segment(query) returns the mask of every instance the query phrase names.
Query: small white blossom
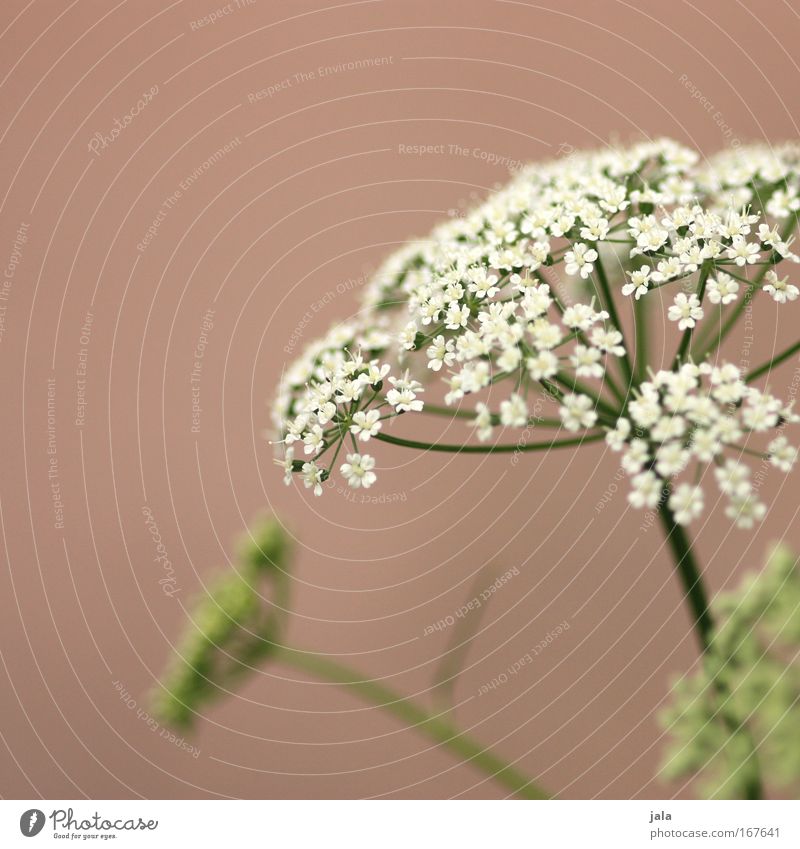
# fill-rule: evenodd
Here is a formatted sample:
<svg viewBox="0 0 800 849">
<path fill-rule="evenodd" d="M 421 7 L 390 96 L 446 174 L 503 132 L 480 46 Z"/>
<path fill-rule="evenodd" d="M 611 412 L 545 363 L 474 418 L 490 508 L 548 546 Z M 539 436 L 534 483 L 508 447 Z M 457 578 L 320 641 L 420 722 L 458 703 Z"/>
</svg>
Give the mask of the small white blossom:
<svg viewBox="0 0 800 849">
<path fill-rule="evenodd" d="M 505 426 L 522 427 L 526 426 L 528 419 L 528 410 L 525 400 L 517 394 L 513 394 L 508 400 L 501 402 L 500 409 L 500 423 Z"/>
<path fill-rule="evenodd" d="M 634 476 L 631 481 L 632 490 L 628 495 L 628 500 L 631 505 L 637 508 L 655 509 L 661 499 L 665 484 L 651 471 L 644 471 Z"/>
<path fill-rule="evenodd" d="M 323 428 L 315 424 L 305 435 L 303 439 L 304 443 L 304 453 L 309 454 L 316 453 L 321 447 L 324 441 Z"/>
<path fill-rule="evenodd" d="M 362 488 L 367 489 L 376 481 L 377 477 L 372 470 L 375 466 L 375 462 L 374 458 L 366 454 L 362 455 L 357 453 L 348 454 L 346 458 L 347 462 L 341 465 L 340 469 L 341 473 L 351 488 Z"/>
<path fill-rule="evenodd" d="M 601 362 L 601 351 L 597 348 L 593 348 L 582 345 L 576 345 L 570 359 L 571 364 L 575 368 L 575 372 L 578 377 L 603 378 L 604 368 Z"/>
<path fill-rule="evenodd" d="M 571 394 L 563 397 L 559 413 L 566 429 L 572 431 L 576 431 L 581 428 L 590 428 L 595 424 L 597 417 L 592 401 L 587 395 Z"/>
<path fill-rule="evenodd" d="M 623 448 L 631 432 L 631 426 L 629 421 L 623 417 L 617 420 L 615 427 L 606 433 L 605 441 L 612 451 L 621 451 Z"/>
<path fill-rule="evenodd" d="M 468 290 L 473 293 L 478 298 L 491 298 L 500 290 L 497 286 L 498 278 L 496 274 L 490 274 L 485 267 L 479 266 L 468 270 L 467 275 L 471 282 L 468 285 Z"/>
<path fill-rule="evenodd" d="M 722 466 L 718 466 L 713 470 L 720 492 L 730 496 L 741 496 L 746 494 L 752 489 L 749 481 L 750 471 L 748 465 L 729 457 Z"/>
<path fill-rule="evenodd" d="M 788 284 L 788 276 L 780 279 L 774 270 L 770 270 L 765 274 L 766 283 L 763 287 L 763 291 L 767 292 L 773 299 L 777 303 L 783 304 L 787 302 L 796 300 L 800 294 L 800 289 L 792 284 Z"/>
<path fill-rule="evenodd" d="M 470 309 L 465 305 L 461 305 L 456 301 L 452 301 L 448 307 L 445 319 L 445 326 L 451 330 L 457 330 L 462 327 L 466 326 L 470 316 Z"/>
<path fill-rule="evenodd" d="M 387 393 L 386 397 L 388 402 L 397 412 L 420 411 L 423 409 L 423 400 L 415 398 L 417 393 L 423 391 L 422 385 L 417 381 L 409 378 L 407 370 L 403 377 L 398 378 L 390 376 L 389 381 L 394 388 Z"/>
<path fill-rule="evenodd" d="M 598 255 L 597 251 L 582 243 L 576 243 L 571 251 L 568 251 L 565 255 L 565 272 L 569 275 L 573 275 L 580 274 L 581 278 L 585 279 L 591 274 L 594 269 L 593 263 L 598 259 Z"/>
<path fill-rule="evenodd" d="M 537 381 L 551 377 L 557 373 L 559 364 L 558 359 L 555 354 L 548 350 L 544 350 L 526 359 L 526 365 L 528 372 L 533 379 Z"/>
<path fill-rule="evenodd" d="M 616 244 L 630 236 L 629 255 L 641 257 L 625 276 L 619 263 L 608 264 L 625 296 L 643 298 L 710 265 L 715 270 L 705 284 L 709 304 L 733 305 L 745 287 L 722 267 L 747 268 L 765 257 L 770 264 L 762 288 L 780 304 L 800 299 L 800 290 L 781 275 L 780 262 L 800 262 L 791 250 L 790 217 L 800 211 L 800 145 L 730 150 L 707 161 L 673 141 L 657 140 L 559 158 L 522 169 L 509 184 L 464 214 L 441 223 L 429 238 L 412 242 L 391 256 L 363 289 L 363 301 L 351 320 L 337 323 L 287 365 L 276 398 L 274 443 L 284 445 L 283 478 L 301 473 L 304 485 L 319 494 L 332 469 L 320 467 L 325 458 L 337 457 L 345 439 L 365 442 L 378 435 L 383 422 L 401 414 L 424 412 L 419 375 L 442 374 L 447 406 L 504 381 L 517 388 L 495 417 L 486 404 L 476 403 L 473 425 L 478 439 L 487 440 L 501 418 L 507 427 L 528 427 L 530 406 L 543 398 L 540 381 L 552 381 L 562 388 L 572 379 L 597 381 L 597 385 L 562 400 L 559 413 L 566 429 L 577 430 L 608 422 L 614 405 L 618 422 L 605 436 L 609 447 L 621 452 L 621 466 L 633 478 L 631 502 L 651 508 L 672 488 L 673 506 L 687 522 L 699 508 L 698 487 L 675 478 L 701 481 L 707 463 L 723 480 L 729 515 L 742 527 L 761 519 L 764 508 L 747 478 L 737 487 L 728 460 L 747 468 L 742 446 L 764 438 L 758 449 L 769 464 L 786 471 L 796 462 L 797 450 L 780 434 L 768 432 L 800 421 L 791 406 L 747 383 L 742 372 L 732 365 L 686 362 L 629 386 L 624 370 L 618 370 L 629 402 L 620 405 L 605 380 L 608 358 L 626 355 L 621 329 L 608 324 L 609 313 L 575 291 L 563 292 L 559 271 L 588 278 L 602 254 L 627 259 Z M 685 332 L 703 319 L 704 302 L 687 291 L 664 311 Z M 372 484 L 371 460 L 346 463 L 345 477 Z M 604 399 L 601 416 L 588 392 Z M 309 463 L 293 459 L 301 445 Z M 669 363 L 673 345 L 658 355 Z"/>
<path fill-rule="evenodd" d="M 595 327 L 591 333 L 590 340 L 593 346 L 606 353 L 617 356 L 624 356 L 625 350 L 622 344 L 623 336 L 618 330 L 606 330 L 601 327 Z"/>
<path fill-rule="evenodd" d="M 475 427 L 477 436 L 480 441 L 484 442 L 491 438 L 493 427 L 492 416 L 487 405 L 479 402 L 476 406 L 476 418 L 470 424 Z"/>
<path fill-rule="evenodd" d="M 628 296 L 634 294 L 637 300 L 643 295 L 647 293 L 649 286 L 649 280 L 652 270 L 648 265 L 643 265 L 637 270 L 629 273 L 630 278 L 630 282 L 624 284 L 621 291 L 624 296 Z"/>
<path fill-rule="evenodd" d="M 359 440 L 365 442 L 378 433 L 383 425 L 380 420 L 380 412 L 376 408 L 368 411 L 358 411 L 353 416 L 350 431 L 357 436 Z"/>
<path fill-rule="evenodd" d="M 663 443 L 656 451 L 656 470 L 662 477 L 667 478 L 678 474 L 684 470 L 688 464 L 691 455 L 689 450 L 683 447 L 681 441 Z"/>
<path fill-rule="evenodd" d="M 748 243 L 743 236 L 736 236 L 733 240 L 732 246 L 726 250 L 726 255 L 735 262 L 736 266 L 743 266 L 757 262 L 760 257 L 758 244 L 752 243 Z"/>
<path fill-rule="evenodd" d="M 292 483 L 292 479 L 294 468 L 293 463 L 294 449 L 289 447 L 286 451 L 283 459 L 276 459 L 273 461 L 284 469 L 284 483 L 288 486 Z"/>
<path fill-rule="evenodd" d="M 668 311 L 668 318 L 672 321 L 678 322 L 678 328 L 682 330 L 695 327 L 696 321 L 703 319 L 704 313 L 697 295 L 693 294 L 688 296 L 682 292 L 675 295 L 673 304 Z"/>
<path fill-rule="evenodd" d="M 651 460 L 648 443 L 644 439 L 635 438 L 629 444 L 628 449 L 624 452 L 621 463 L 624 469 L 629 475 L 633 475 L 641 471 L 645 465 Z"/>
<path fill-rule="evenodd" d="M 756 522 L 762 521 L 767 511 L 766 505 L 758 499 L 755 493 L 750 492 L 746 494 L 733 496 L 725 511 L 726 516 L 735 522 L 736 526 L 742 529 L 751 529 Z"/>
<path fill-rule="evenodd" d="M 792 469 L 796 462 L 798 457 L 798 449 L 790 445 L 786 437 L 781 435 L 777 437 L 769 443 L 768 448 L 769 460 L 772 465 L 782 471 L 788 473 Z"/>
<path fill-rule="evenodd" d="M 709 279 L 707 286 L 707 294 L 710 302 L 716 304 L 721 304 L 726 305 L 736 300 L 737 294 L 739 290 L 739 283 L 727 274 L 720 272 L 715 279 Z"/>
<path fill-rule="evenodd" d="M 668 502 L 669 507 L 673 512 L 677 523 L 681 525 L 687 525 L 703 512 L 704 500 L 702 488 L 685 483 L 681 483 L 670 496 Z"/>
<path fill-rule="evenodd" d="M 323 470 L 317 467 L 315 461 L 311 461 L 302 464 L 302 476 L 305 488 L 313 488 L 313 492 L 315 496 L 321 496 L 323 491 L 321 483 L 322 479 Z"/>
<path fill-rule="evenodd" d="M 429 360 L 428 367 L 434 371 L 439 371 L 443 365 L 450 367 L 455 359 L 455 342 L 451 339 L 445 340 L 445 336 L 439 335 L 433 339 L 432 343 L 428 348 L 426 353 Z"/>
</svg>

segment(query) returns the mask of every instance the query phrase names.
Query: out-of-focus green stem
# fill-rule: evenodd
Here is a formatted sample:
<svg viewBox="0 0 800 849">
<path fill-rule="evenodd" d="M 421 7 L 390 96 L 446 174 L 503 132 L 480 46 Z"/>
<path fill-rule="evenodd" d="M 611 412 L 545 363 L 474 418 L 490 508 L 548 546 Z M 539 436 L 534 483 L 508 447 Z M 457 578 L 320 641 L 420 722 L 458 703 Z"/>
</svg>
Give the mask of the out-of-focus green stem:
<svg viewBox="0 0 800 849">
<path fill-rule="evenodd" d="M 274 659 L 292 668 L 328 682 L 337 684 L 399 719 L 405 724 L 423 734 L 464 761 L 472 764 L 515 795 L 526 799 L 541 800 L 551 797 L 531 779 L 460 730 L 448 720 L 423 708 L 416 703 L 402 697 L 381 683 L 364 678 L 356 672 L 337 662 L 315 653 L 282 647 L 277 649 Z"/>
</svg>

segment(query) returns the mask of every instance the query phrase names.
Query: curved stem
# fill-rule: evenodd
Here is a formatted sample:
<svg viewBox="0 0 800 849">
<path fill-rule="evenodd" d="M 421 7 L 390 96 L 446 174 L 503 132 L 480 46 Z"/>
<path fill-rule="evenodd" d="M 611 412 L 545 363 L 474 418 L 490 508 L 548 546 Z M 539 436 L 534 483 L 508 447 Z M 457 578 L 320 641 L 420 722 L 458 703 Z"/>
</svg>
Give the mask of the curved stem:
<svg viewBox="0 0 800 849">
<path fill-rule="evenodd" d="M 453 453 L 503 453 L 548 450 L 552 448 L 576 446 L 589 442 L 597 441 L 604 438 L 604 433 L 591 433 L 577 437 L 554 440 L 546 442 L 525 443 L 521 441 L 513 444 L 485 445 L 466 445 L 439 443 L 430 443 L 400 438 L 380 433 L 371 438 L 387 443 L 419 450 L 426 450 Z"/>
<path fill-rule="evenodd" d="M 474 420 L 477 416 L 477 412 L 473 410 L 463 410 L 432 404 L 426 401 L 422 411 L 420 412 L 444 416 Z M 558 419 L 542 417 L 534 417 L 529 420 L 529 426 L 552 427 L 559 428 L 563 427 L 563 423 Z M 499 416 L 492 414 L 494 423 L 499 422 Z"/>
<path fill-rule="evenodd" d="M 398 718 L 407 725 L 419 731 L 463 760 L 472 764 L 519 797 L 534 800 L 549 799 L 549 795 L 532 780 L 460 730 L 448 720 L 426 710 L 415 703 L 402 697 L 381 683 L 363 678 L 356 672 L 337 662 L 317 654 L 284 647 L 276 649 L 275 659 L 297 670 L 339 685 Z"/>
</svg>

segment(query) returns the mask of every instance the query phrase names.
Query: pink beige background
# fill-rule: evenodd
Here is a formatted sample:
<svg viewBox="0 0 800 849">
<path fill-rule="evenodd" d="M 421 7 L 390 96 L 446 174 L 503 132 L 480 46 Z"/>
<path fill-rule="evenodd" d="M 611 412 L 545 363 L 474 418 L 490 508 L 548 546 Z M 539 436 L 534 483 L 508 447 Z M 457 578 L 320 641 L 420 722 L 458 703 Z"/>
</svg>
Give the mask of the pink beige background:
<svg viewBox="0 0 800 849">
<path fill-rule="evenodd" d="M 298 539 L 291 643 L 332 654 L 424 702 L 448 633 L 424 634 L 492 580 L 474 577 L 481 565 L 520 572 L 493 595 L 456 691 L 458 720 L 474 735 L 564 797 L 660 797 L 692 791 L 653 779 L 663 741 L 653 717 L 671 678 L 691 668 L 696 650 L 658 527 L 641 530 L 642 516 L 627 507 L 616 458 L 597 445 L 570 453 L 475 460 L 379 447 L 381 503 L 353 504 L 334 491 L 319 501 L 283 485 L 261 432 L 269 423 L 268 399 L 290 353 L 354 309 L 363 277 L 395 247 L 508 179 L 500 159 L 535 160 L 614 140 L 667 134 L 706 153 L 751 140 L 796 139 L 798 8 L 795 2 L 442 2 L 275 0 L 224 0 L 4 1 L 0 15 L 0 201 L 0 255 L 5 277 L 0 368 L 2 374 L 0 792 L 4 797 L 498 797 L 504 792 L 484 776 L 343 691 L 270 665 L 238 693 L 211 708 L 184 746 L 163 740 L 138 713 L 184 622 L 184 606 L 228 558 L 234 538 L 264 509 L 275 509 Z M 780 537 L 799 545 L 797 479 L 768 475 L 764 490 L 771 514 L 756 534 L 732 531 L 718 508 L 696 532 L 712 591 L 730 587 Z M 752 364 L 797 332 L 767 304 L 754 315 Z M 571 627 L 507 683 L 480 697 L 478 692 L 566 619 Z M 152 510 L 175 574 L 171 584 L 144 522 L 142 507 Z M 788 363 L 774 379 L 784 395 L 796 365 Z M 414 156 L 410 145 L 434 145 L 445 151 Z M 198 343 L 205 344 L 199 374 L 192 375 Z M 453 424 L 447 438 L 462 439 L 467 431 Z M 729 351 L 740 362 L 741 337 Z M 64 516 L 53 507 L 55 483 Z M 128 124 L 112 138 L 115 118 Z"/>
</svg>

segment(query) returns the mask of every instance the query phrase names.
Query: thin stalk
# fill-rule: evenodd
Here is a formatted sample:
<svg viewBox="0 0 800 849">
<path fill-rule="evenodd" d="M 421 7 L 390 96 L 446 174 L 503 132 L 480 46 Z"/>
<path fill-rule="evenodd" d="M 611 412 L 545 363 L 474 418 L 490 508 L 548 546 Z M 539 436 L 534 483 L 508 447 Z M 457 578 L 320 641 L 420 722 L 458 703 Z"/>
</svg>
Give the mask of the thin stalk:
<svg viewBox="0 0 800 849">
<path fill-rule="evenodd" d="M 553 448 L 577 446 L 603 439 L 605 433 L 590 433 L 579 437 L 560 439 L 544 442 L 503 444 L 495 445 L 466 445 L 439 443 L 430 443 L 396 437 L 387 434 L 379 433 L 371 438 L 387 443 L 419 450 L 426 450 L 453 453 L 505 453 L 548 450 Z"/>
<path fill-rule="evenodd" d="M 685 360 L 693 334 L 694 326 L 685 329 L 678 349 L 672 364 L 672 370 L 675 371 L 678 365 Z M 712 266 L 711 261 L 707 261 L 702 264 L 697 287 L 696 294 L 701 305 L 703 301 L 706 285 Z"/>
<path fill-rule="evenodd" d="M 425 402 L 422 412 L 445 416 L 474 420 L 477 414 L 475 411 L 454 409 L 449 407 L 432 404 Z M 563 422 L 557 419 L 542 417 L 529 419 L 529 426 L 535 426 L 559 428 L 563 427 Z M 493 420 L 499 421 L 499 416 L 496 414 L 492 414 Z"/>
<path fill-rule="evenodd" d="M 746 375 L 745 382 L 751 382 L 780 364 L 789 358 L 800 350 L 800 341 L 791 346 L 762 365 L 754 369 Z"/>
<path fill-rule="evenodd" d="M 637 385 L 643 382 L 647 376 L 647 365 L 649 360 L 648 347 L 648 303 L 645 298 L 634 299 L 635 345 L 635 363 L 634 367 L 635 381 Z"/>
<path fill-rule="evenodd" d="M 365 679 L 358 673 L 337 662 L 317 654 L 284 647 L 279 647 L 274 658 L 299 671 L 341 686 L 398 718 L 406 725 L 419 731 L 444 748 L 449 750 L 461 760 L 472 764 L 507 789 L 521 798 L 539 800 L 550 798 L 548 794 L 531 779 L 460 730 L 447 719 L 426 710 L 415 703 L 402 697 L 381 683 Z"/>
<path fill-rule="evenodd" d="M 623 340 L 622 344 L 625 350 L 625 353 L 621 360 L 623 370 L 629 385 L 633 377 L 633 372 L 626 342 L 624 336 L 622 325 L 620 319 L 607 277 L 602 263 L 599 257 L 594 264 L 596 277 L 600 285 L 605 302 L 604 306 L 607 308 L 612 323 L 617 330 L 623 334 Z"/>
</svg>

